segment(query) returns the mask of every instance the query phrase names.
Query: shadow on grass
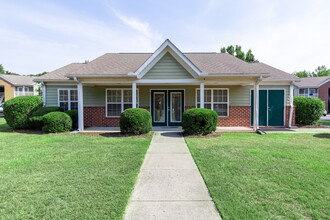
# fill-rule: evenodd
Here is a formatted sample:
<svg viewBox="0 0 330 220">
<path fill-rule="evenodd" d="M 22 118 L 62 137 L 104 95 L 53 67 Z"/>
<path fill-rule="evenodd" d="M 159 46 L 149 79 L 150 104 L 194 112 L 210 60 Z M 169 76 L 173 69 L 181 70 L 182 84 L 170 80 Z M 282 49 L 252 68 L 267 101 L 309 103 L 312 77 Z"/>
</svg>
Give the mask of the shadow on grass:
<svg viewBox="0 0 330 220">
<path fill-rule="evenodd" d="M 313 135 L 314 137 L 319 138 L 326 139 L 330 139 L 330 133 L 321 133 Z"/>
<path fill-rule="evenodd" d="M 80 133 L 80 135 L 87 136 L 95 136 L 95 137 L 99 136 L 109 138 L 115 138 L 132 137 L 145 138 L 153 135 L 152 134 L 152 133 L 138 135 L 130 134 L 123 134 L 119 132 L 82 132 L 84 133 Z"/>
<path fill-rule="evenodd" d="M 45 132 L 37 130 L 27 129 L 17 130 L 13 129 L 10 127 L 5 123 L 4 124 L 0 124 L 0 132 L 15 133 L 32 134 L 48 134 Z"/>
</svg>

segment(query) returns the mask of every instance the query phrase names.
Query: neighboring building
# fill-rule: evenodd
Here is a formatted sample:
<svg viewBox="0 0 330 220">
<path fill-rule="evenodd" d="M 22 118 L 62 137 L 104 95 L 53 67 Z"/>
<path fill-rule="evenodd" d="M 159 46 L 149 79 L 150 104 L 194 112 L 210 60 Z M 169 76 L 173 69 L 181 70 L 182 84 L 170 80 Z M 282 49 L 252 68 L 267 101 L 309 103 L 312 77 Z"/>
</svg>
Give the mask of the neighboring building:
<svg viewBox="0 0 330 220">
<path fill-rule="evenodd" d="M 0 73 L 0 103 L 1 103 L 17 96 L 33 95 L 37 95 L 37 83 L 32 80 L 35 79 L 35 77 L 28 76 L 12 75 L 1 75 Z"/>
<path fill-rule="evenodd" d="M 285 72 L 261 63 L 253 64 L 247 63 L 233 56 L 223 53 L 183 53 L 167 39 L 154 53 L 108 53 L 86 64 L 71 64 L 40 77 L 37 81 L 43 83 L 43 98 L 46 106 L 60 106 L 66 109 L 78 109 L 79 119 L 79 130 L 89 127 L 119 126 L 119 116 L 125 109 L 138 107 L 147 109 L 151 112 L 153 126 L 180 126 L 182 122 L 182 114 L 185 110 L 196 107 L 214 109 L 218 114 L 218 126 L 253 126 L 255 130 L 260 126 L 290 126 L 294 123 L 293 90 L 293 83 L 297 78 Z"/>
<path fill-rule="evenodd" d="M 295 93 L 294 91 L 295 96 L 304 96 L 315 97 L 319 98 L 324 101 L 326 109 L 329 113 L 330 109 L 330 76 L 325 76 L 327 77 L 316 77 L 302 78 L 301 77 L 300 82 L 295 82 Z"/>
</svg>

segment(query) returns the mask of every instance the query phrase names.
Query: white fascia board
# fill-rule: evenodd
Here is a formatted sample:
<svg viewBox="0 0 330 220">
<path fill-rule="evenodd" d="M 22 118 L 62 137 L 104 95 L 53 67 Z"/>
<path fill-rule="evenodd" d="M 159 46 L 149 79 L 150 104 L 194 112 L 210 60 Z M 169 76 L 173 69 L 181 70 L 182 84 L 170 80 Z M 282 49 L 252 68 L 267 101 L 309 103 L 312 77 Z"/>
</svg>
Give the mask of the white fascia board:
<svg viewBox="0 0 330 220">
<path fill-rule="evenodd" d="M 135 81 L 138 85 L 141 84 L 198 84 L 202 81 L 195 79 L 140 79 Z"/>
<path fill-rule="evenodd" d="M 319 85 L 318 87 L 320 87 L 325 84 L 329 82 L 330 80 L 330 76 L 329 78 L 320 84 Z"/>
<path fill-rule="evenodd" d="M 173 56 L 173 52 L 176 56 L 174 56 L 181 65 L 182 61 L 193 70 L 195 76 L 193 77 L 199 76 L 201 75 L 201 71 L 180 51 L 172 42 L 167 39 L 164 42 L 144 63 L 135 71 L 135 75 L 140 79 L 141 78 L 156 64 L 155 60 L 160 60 L 162 56 L 163 56 L 168 52 L 172 51 L 171 55 Z M 178 60 L 177 58 L 181 59 L 183 61 Z"/>
</svg>

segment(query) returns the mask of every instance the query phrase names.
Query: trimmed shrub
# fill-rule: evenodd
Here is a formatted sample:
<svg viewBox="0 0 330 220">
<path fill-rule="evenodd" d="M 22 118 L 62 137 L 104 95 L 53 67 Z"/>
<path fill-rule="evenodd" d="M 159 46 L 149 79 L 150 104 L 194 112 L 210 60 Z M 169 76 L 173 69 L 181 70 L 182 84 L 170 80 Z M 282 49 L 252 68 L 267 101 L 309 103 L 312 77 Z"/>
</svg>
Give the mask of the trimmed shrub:
<svg viewBox="0 0 330 220">
<path fill-rule="evenodd" d="M 68 110 L 64 112 L 69 115 L 71 117 L 72 121 L 72 127 L 73 129 L 77 129 L 78 127 L 78 111 L 76 110 Z"/>
<path fill-rule="evenodd" d="M 317 98 L 299 96 L 294 97 L 295 113 L 295 120 L 297 124 L 304 125 L 311 125 L 315 124 L 319 120 L 322 115 L 325 108 L 325 104 L 324 103 L 321 99 Z"/>
<path fill-rule="evenodd" d="M 145 109 L 139 108 L 129 108 L 122 112 L 122 113 L 120 117 L 120 127 L 121 133 L 142 134 L 144 134 L 150 132 L 152 128 L 152 124 L 150 112 Z"/>
<path fill-rule="evenodd" d="M 46 115 L 46 114 L 51 112 L 62 111 L 62 108 L 58 107 L 41 107 L 35 110 L 35 111 L 31 113 L 31 115 L 29 119 L 29 124 L 30 128 L 41 130 L 43 126 L 43 118 L 42 116 Z"/>
<path fill-rule="evenodd" d="M 182 128 L 183 128 L 185 134 L 194 135 L 204 135 L 209 134 L 215 131 L 216 129 L 217 124 L 218 120 L 218 116 L 216 112 L 212 110 L 203 108 L 195 108 L 185 111 L 183 114 Z"/>
<path fill-rule="evenodd" d="M 34 111 L 42 105 L 42 98 L 38 96 L 19 96 L 5 102 L 4 109 L 4 116 L 6 121 L 8 125 L 14 129 L 23 129 L 30 128 L 29 125 L 29 118 L 32 112 Z"/>
<path fill-rule="evenodd" d="M 42 128 L 43 131 L 50 133 L 66 132 L 71 130 L 72 126 L 72 122 L 71 117 L 67 114 L 63 112 L 51 112 L 43 116 L 43 122 L 44 126 Z"/>
</svg>

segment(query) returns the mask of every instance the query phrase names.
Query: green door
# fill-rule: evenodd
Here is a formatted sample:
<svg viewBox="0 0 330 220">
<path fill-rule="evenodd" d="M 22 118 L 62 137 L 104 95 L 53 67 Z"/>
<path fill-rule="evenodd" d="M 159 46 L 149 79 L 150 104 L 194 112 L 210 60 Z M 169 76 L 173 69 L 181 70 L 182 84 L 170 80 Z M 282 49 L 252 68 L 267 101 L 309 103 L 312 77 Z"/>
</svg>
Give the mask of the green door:
<svg viewBox="0 0 330 220">
<path fill-rule="evenodd" d="M 268 125 L 271 126 L 284 126 L 284 90 L 269 90 L 268 93 Z"/>
<path fill-rule="evenodd" d="M 151 91 L 151 105 L 152 125 L 154 126 L 167 126 L 167 115 L 168 111 L 167 100 L 167 90 L 153 90 L 155 91 Z"/>
<path fill-rule="evenodd" d="M 259 90 L 259 125 L 262 126 L 284 126 L 284 90 Z M 251 94 L 251 126 L 253 125 L 254 117 L 254 92 L 252 89 Z"/>
</svg>

